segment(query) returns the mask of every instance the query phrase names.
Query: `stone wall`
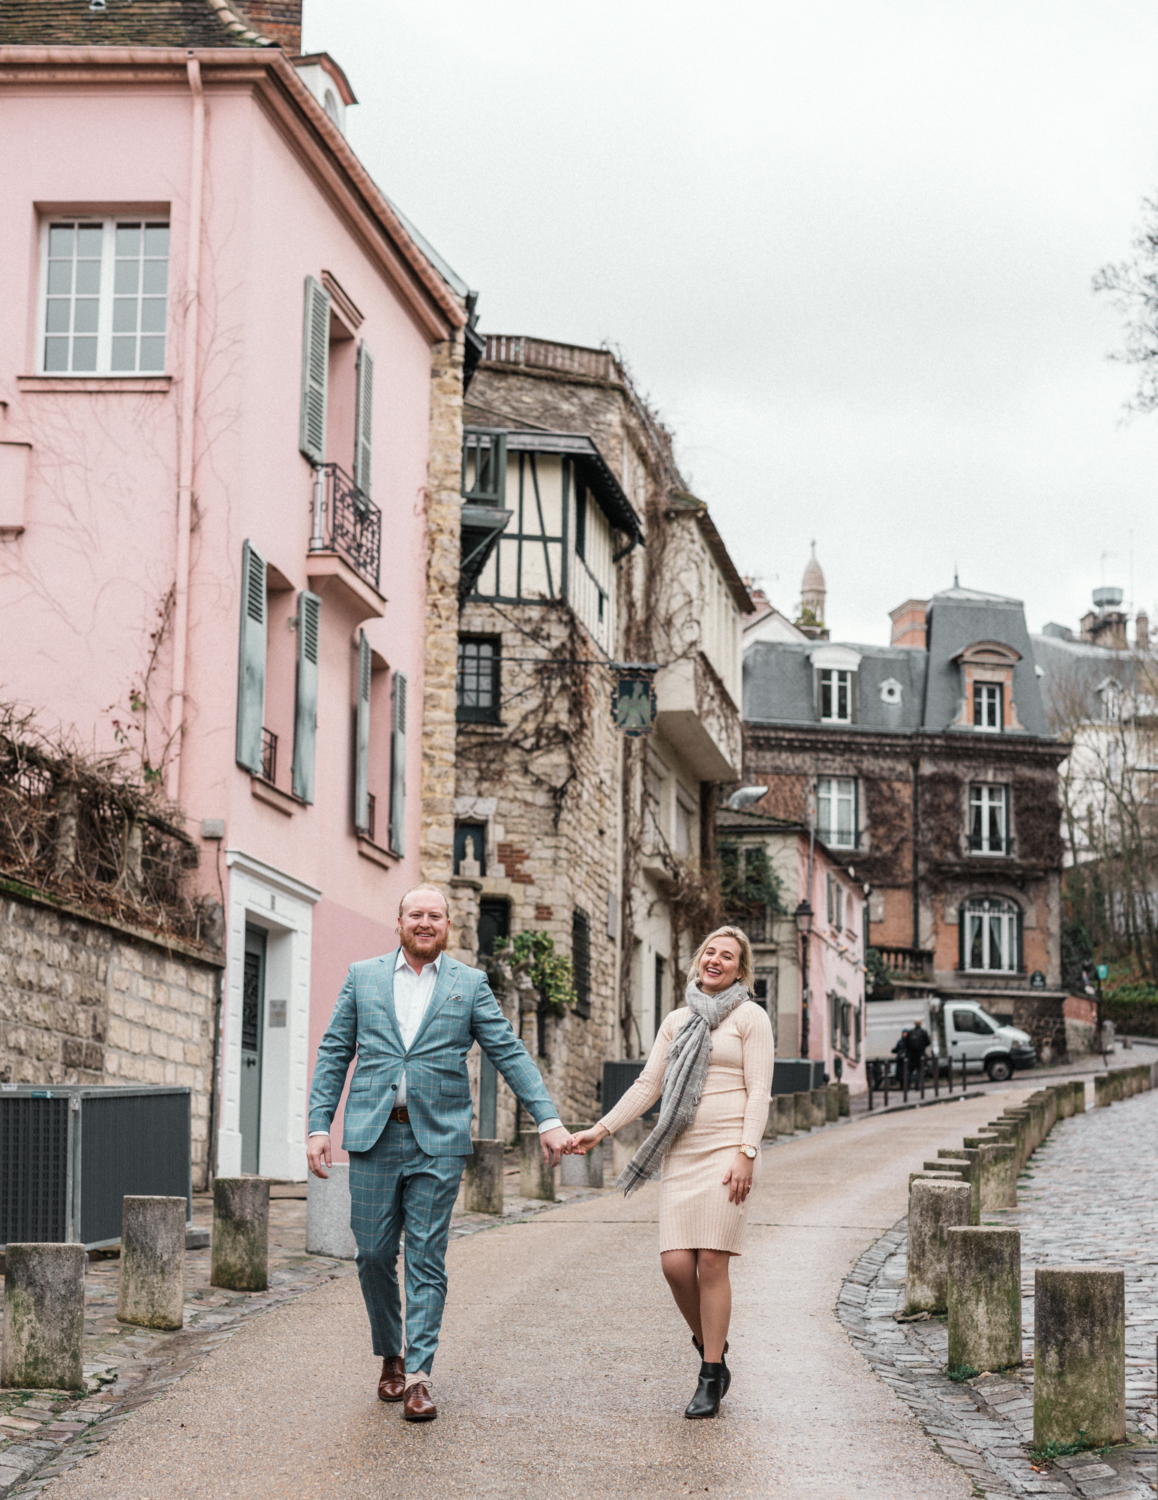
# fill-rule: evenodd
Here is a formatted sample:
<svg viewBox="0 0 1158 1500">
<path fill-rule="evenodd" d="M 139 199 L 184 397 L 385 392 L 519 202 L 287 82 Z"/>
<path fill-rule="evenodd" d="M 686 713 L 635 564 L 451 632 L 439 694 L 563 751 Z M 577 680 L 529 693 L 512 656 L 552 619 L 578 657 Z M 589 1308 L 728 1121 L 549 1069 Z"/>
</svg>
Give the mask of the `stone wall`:
<svg viewBox="0 0 1158 1500">
<path fill-rule="evenodd" d="M 162 943 L 149 936 L 37 897 L 0 891 L 0 1080 L 19 1084 L 176 1085 L 191 1088 L 193 1181 L 196 1187 L 206 1186 L 214 1023 L 220 962 L 211 952 L 176 943 Z"/>
</svg>

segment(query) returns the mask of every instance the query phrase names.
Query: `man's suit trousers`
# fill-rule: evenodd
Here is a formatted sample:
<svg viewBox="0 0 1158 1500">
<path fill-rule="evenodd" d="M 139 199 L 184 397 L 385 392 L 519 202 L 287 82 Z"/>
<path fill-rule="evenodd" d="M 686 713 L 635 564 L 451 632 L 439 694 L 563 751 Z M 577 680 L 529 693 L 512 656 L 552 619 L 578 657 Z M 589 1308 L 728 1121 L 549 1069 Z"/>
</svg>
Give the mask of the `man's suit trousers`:
<svg viewBox="0 0 1158 1500">
<path fill-rule="evenodd" d="M 372 1330 L 374 1354 L 384 1358 L 402 1352 L 402 1319 L 397 1264 L 401 1231 L 405 1228 L 406 1371 L 430 1371 L 437 1348 L 447 1288 L 445 1261 L 452 1211 L 465 1166 L 465 1157 L 431 1157 L 418 1148 L 410 1124 L 391 1120 L 369 1152 L 350 1152 L 351 1226 L 358 1246 L 356 1263 Z"/>
</svg>

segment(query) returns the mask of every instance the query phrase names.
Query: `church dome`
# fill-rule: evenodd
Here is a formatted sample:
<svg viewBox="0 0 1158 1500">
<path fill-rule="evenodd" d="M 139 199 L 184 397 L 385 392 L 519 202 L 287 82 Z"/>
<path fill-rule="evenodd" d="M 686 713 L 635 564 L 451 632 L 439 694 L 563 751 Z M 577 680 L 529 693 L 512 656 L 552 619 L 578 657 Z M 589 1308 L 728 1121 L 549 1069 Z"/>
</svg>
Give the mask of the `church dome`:
<svg viewBox="0 0 1158 1500">
<path fill-rule="evenodd" d="M 804 571 L 802 582 L 802 595 L 813 593 L 819 593 L 823 595 L 826 590 L 825 576 L 815 555 L 815 543 L 812 543 L 813 551 Z"/>
</svg>

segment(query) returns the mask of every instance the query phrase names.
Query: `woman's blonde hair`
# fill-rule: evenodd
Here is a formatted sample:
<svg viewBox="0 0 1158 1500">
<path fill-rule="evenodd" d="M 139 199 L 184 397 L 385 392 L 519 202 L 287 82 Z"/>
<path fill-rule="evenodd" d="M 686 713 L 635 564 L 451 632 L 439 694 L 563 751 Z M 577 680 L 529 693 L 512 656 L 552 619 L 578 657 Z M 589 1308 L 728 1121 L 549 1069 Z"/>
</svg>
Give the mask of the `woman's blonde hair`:
<svg viewBox="0 0 1158 1500">
<path fill-rule="evenodd" d="M 726 937 L 736 942 L 739 948 L 739 967 L 736 982 L 742 985 L 751 993 L 754 984 L 753 961 L 749 938 L 740 928 L 725 924 L 707 935 L 691 959 L 690 974 L 698 982 L 700 975 L 700 965 L 707 946 L 718 938 Z"/>
</svg>

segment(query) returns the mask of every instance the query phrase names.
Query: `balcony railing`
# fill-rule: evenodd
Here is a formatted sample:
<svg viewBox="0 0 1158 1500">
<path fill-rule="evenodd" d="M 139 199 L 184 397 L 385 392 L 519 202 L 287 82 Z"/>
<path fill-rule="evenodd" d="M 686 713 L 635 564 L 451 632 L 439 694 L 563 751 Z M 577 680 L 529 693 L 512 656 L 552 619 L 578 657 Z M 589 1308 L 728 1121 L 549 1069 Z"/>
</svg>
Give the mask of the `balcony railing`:
<svg viewBox="0 0 1158 1500">
<path fill-rule="evenodd" d="M 377 590 L 379 583 L 381 539 L 381 512 L 337 464 L 328 463 L 316 467 L 313 506 L 313 530 L 310 541 L 310 552 L 333 551 L 344 557 L 361 577 Z"/>
<path fill-rule="evenodd" d="M 908 979 L 931 979 L 933 975 L 933 951 L 910 948 L 877 945 L 877 949 L 887 970 L 898 977 Z"/>
<path fill-rule="evenodd" d="M 261 779 L 271 784 L 276 784 L 278 736 L 267 728 L 262 728 L 262 746 Z"/>
</svg>

